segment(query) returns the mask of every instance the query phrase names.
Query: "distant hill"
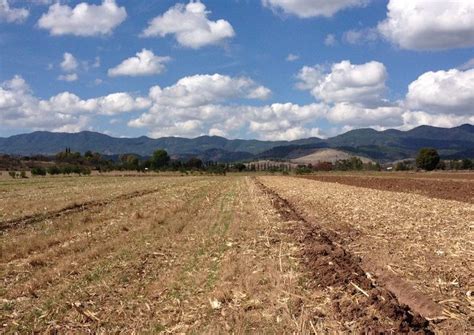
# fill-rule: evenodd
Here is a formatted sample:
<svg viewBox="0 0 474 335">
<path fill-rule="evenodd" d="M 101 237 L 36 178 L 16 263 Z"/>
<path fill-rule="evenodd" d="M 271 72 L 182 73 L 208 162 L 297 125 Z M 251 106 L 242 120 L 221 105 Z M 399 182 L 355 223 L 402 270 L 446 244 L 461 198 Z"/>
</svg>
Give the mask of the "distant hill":
<svg viewBox="0 0 474 335">
<path fill-rule="evenodd" d="M 383 162 L 415 157 L 418 150 L 422 147 L 435 147 L 444 158 L 474 158 L 474 125 L 465 124 L 461 126 L 452 128 L 443 128 L 427 126 L 421 126 L 408 131 L 391 130 L 379 131 L 371 129 L 357 129 L 325 140 L 318 138 L 312 138 L 290 141 L 231 140 L 216 136 L 203 136 L 192 139 L 176 137 L 167 137 L 155 139 L 143 136 L 136 138 L 116 138 L 95 132 L 65 133 L 39 132 L 17 135 L 6 138 L 0 138 L 0 153 L 19 155 L 32 155 L 37 154 L 52 155 L 69 147 L 74 151 L 84 152 L 89 150 L 112 156 L 127 153 L 135 153 L 142 156 L 150 156 L 154 150 L 161 148 L 166 150 L 176 158 L 197 156 L 204 160 L 211 160 L 225 162 L 239 161 L 255 159 L 292 159 L 311 154 L 322 148 L 331 148 Z"/>
<path fill-rule="evenodd" d="M 354 156 L 353 154 L 345 152 L 340 150 L 329 148 L 324 149 L 318 149 L 314 152 L 310 154 L 292 159 L 291 158 L 291 162 L 298 164 L 310 164 L 315 165 L 321 162 L 329 162 L 334 163 L 339 160 L 349 159 Z M 371 159 L 357 155 L 355 156 L 361 159 L 363 163 L 374 162 Z"/>
</svg>

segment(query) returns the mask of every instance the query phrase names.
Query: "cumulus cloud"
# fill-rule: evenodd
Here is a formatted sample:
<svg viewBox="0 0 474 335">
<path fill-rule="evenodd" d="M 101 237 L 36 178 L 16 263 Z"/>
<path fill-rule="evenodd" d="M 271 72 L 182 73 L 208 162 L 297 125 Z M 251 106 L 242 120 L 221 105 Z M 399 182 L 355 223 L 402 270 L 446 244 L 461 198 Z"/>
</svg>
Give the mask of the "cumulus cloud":
<svg viewBox="0 0 474 335">
<path fill-rule="evenodd" d="M 337 45 L 337 40 L 334 34 L 328 34 L 325 39 L 324 42 L 325 45 L 328 46 L 333 46 Z"/>
<path fill-rule="evenodd" d="M 395 105 L 368 107 L 359 104 L 343 103 L 339 103 L 334 105 L 327 114 L 327 119 L 331 122 L 336 124 L 349 125 L 353 127 L 398 127 L 403 124 L 403 120 L 402 116 L 405 111 L 402 107 Z"/>
<path fill-rule="evenodd" d="M 458 1 L 450 0 L 446 1 L 430 0 L 414 0 L 408 1 L 390 0 L 387 9 L 387 19 L 378 25 L 378 30 L 390 41 L 403 49 L 418 50 L 441 50 L 445 49 L 470 47 L 474 46 L 474 1 Z"/>
<path fill-rule="evenodd" d="M 341 61 L 343 62 L 333 64 L 328 72 L 323 66 L 318 66 L 310 67 L 306 66 L 301 69 L 297 76 L 300 81 L 297 85 L 298 89 L 309 90 L 314 97 L 327 103 L 347 102 L 368 103 L 379 100 L 382 96 L 386 89 L 385 84 L 387 76 L 386 68 L 382 63 L 374 61 L 359 65 L 350 63 L 350 61 Z"/>
<path fill-rule="evenodd" d="M 151 106 L 151 101 L 145 97 L 136 97 L 124 92 L 114 93 L 104 96 L 88 99 L 82 99 L 73 93 L 63 92 L 44 100 L 35 96 L 26 82 L 22 77 L 17 76 L 0 84 L 0 123 L 13 128 L 20 128 L 42 129 L 60 131 L 74 131 L 85 129 L 95 115 L 113 115 L 135 111 L 143 110 Z"/>
<path fill-rule="evenodd" d="M 325 0 L 262 0 L 263 5 L 277 11 L 280 10 L 288 14 L 295 15 L 302 18 L 307 18 L 321 16 L 330 17 L 341 10 L 351 7 L 363 6 L 368 3 L 368 0 L 333 0 L 329 1 Z"/>
<path fill-rule="evenodd" d="M 144 76 L 158 74 L 162 73 L 165 69 L 164 63 L 168 62 L 172 59 L 169 57 L 162 57 L 154 55 L 152 51 L 144 49 L 140 52 L 136 53 L 136 56 L 127 59 L 117 66 L 108 70 L 108 75 L 112 77 L 119 76 Z"/>
<path fill-rule="evenodd" d="M 181 46 L 196 49 L 209 45 L 213 45 L 221 43 L 225 40 L 233 37 L 235 34 L 233 27 L 228 21 L 221 19 L 214 21 L 207 19 L 210 12 L 206 10 L 206 6 L 199 1 L 190 1 L 187 5 L 181 4 L 177 4 L 162 15 L 154 18 L 149 22 L 149 26 L 143 31 L 142 36 L 147 37 L 159 36 L 163 37 L 170 34 L 175 36 L 176 40 Z"/>
<path fill-rule="evenodd" d="M 440 127 L 446 127 L 448 128 L 458 126 L 465 123 L 474 124 L 474 117 L 471 112 L 471 114 L 462 115 L 446 114 L 432 114 L 422 111 L 407 111 L 402 115 L 403 121 L 403 125 L 398 128 L 406 130 L 422 125 L 428 125 Z"/>
<path fill-rule="evenodd" d="M 197 75 L 185 77 L 179 80 L 176 84 L 162 89 L 158 86 L 150 88 L 150 97 L 161 105 L 177 107 L 194 107 L 221 102 L 232 99 L 266 99 L 270 96 L 271 92 L 268 88 L 257 84 L 251 79 L 244 77 L 231 77 L 219 74 L 211 75 Z"/>
<path fill-rule="evenodd" d="M 257 84 L 251 79 L 244 77 L 231 77 L 218 74 L 212 75 L 197 75 L 183 78 L 173 85 L 163 88 L 154 85 L 149 91 L 149 99 L 154 102 L 152 107 L 138 118 L 130 121 L 128 126 L 135 127 L 144 127 L 150 130 L 149 134 L 154 137 L 163 136 L 195 136 L 209 133 L 212 128 L 214 133 L 228 134 L 230 130 L 235 130 L 244 125 L 241 113 L 234 115 L 231 111 L 236 111 L 237 106 L 232 108 L 228 105 L 221 104 L 244 99 L 260 100 L 268 98 L 271 92 L 268 88 Z"/>
<path fill-rule="evenodd" d="M 409 85 L 407 97 L 407 106 L 412 109 L 421 110 L 433 113 L 449 113 L 461 115 L 472 114 L 474 103 L 474 69 L 463 71 L 455 69 L 447 71 L 427 72 L 423 74 Z"/>
<path fill-rule="evenodd" d="M 87 36 L 108 35 L 112 33 L 114 29 L 126 19 L 127 15 L 125 7 L 119 7 L 114 0 L 103 0 L 102 4 L 98 5 L 90 4 L 84 2 L 79 4 L 72 8 L 67 5 L 63 5 L 59 2 L 50 6 L 48 12 L 42 15 L 38 22 L 39 27 L 50 31 L 50 35 L 64 35 Z"/>
<path fill-rule="evenodd" d="M 320 136 L 319 128 L 311 126 L 316 119 L 323 118 L 327 110 L 326 105 L 321 103 L 315 103 L 303 106 L 290 103 L 283 104 L 279 103 L 261 106 L 253 106 L 242 104 L 240 100 L 245 99 L 263 99 L 269 95 L 270 90 L 257 84 L 250 79 L 238 77 L 229 77 L 216 74 L 214 75 L 200 75 L 182 78 L 175 84 L 166 88 L 152 87 L 149 92 L 149 97 L 153 102 L 153 106 L 139 117 L 130 121 L 129 126 L 149 129 L 149 135 L 154 137 L 167 136 L 184 136 L 191 137 L 206 134 L 235 137 L 244 134 L 250 137 L 257 138 L 292 139 L 309 136 Z M 232 103 L 233 100 L 239 103 Z"/>
<path fill-rule="evenodd" d="M 63 54 L 63 60 L 60 64 L 61 69 L 66 72 L 70 72 L 75 71 L 78 67 L 78 63 L 75 57 L 70 53 L 67 52 Z"/>
<path fill-rule="evenodd" d="M 396 128 L 401 129 L 408 129 L 425 124 L 446 127 L 451 127 L 465 123 L 472 123 L 474 119 L 472 111 L 474 104 L 474 69 L 465 70 L 453 69 L 447 71 L 427 72 L 423 74 L 409 85 L 406 97 L 399 101 L 390 102 L 384 96 L 387 74 L 383 64 L 374 62 L 358 65 L 353 65 L 346 61 L 332 65 L 329 69 L 323 66 L 303 67 L 297 76 L 299 80 L 297 87 L 301 89 L 310 91 L 313 96 L 327 105 L 327 111 L 324 115 L 325 119 L 340 129 L 346 129 L 350 127 L 372 127 L 376 129 Z"/>
<path fill-rule="evenodd" d="M 9 4 L 8 0 L 0 0 L 0 22 L 4 21 L 10 23 L 20 23 L 26 20 L 29 15 L 29 11 L 25 8 L 11 8 Z"/>
</svg>

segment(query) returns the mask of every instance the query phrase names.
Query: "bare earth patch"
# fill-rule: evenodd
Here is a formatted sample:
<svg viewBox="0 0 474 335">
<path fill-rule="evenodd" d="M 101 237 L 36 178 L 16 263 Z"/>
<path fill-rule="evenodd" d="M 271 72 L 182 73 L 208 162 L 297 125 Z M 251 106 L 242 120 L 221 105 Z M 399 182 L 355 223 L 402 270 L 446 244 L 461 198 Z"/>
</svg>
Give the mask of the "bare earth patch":
<svg viewBox="0 0 474 335">
<path fill-rule="evenodd" d="M 443 174 L 434 174 L 416 175 L 410 174 L 380 177 L 381 176 L 370 176 L 365 174 L 353 175 L 333 175 L 325 174 L 305 176 L 303 178 L 325 182 L 330 182 L 373 189 L 400 192 L 413 193 L 441 199 L 454 200 L 466 202 L 474 204 L 474 181 L 472 178 L 473 174 Z"/>
</svg>

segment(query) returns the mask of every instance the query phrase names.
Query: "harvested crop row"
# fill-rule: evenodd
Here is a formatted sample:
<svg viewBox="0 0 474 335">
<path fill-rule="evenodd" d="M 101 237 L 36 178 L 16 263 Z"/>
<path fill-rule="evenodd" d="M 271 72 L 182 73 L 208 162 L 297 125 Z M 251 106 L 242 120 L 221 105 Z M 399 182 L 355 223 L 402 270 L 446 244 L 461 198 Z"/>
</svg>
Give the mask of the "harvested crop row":
<svg viewBox="0 0 474 335">
<path fill-rule="evenodd" d="M 5 181 L 0 181 L 0 221 L 6 221 L 18 219 L 28 216 L 33 216 L 50 212 L 58 211 L 74 204 L 100 200 L 114 197 L 129 193 L 142 191 L 148 188 L 153 178 L 149 177 L 121 178 L 123 177 L 104 177 L 96 176 L 93 177 L 30 178 L 25 180 Z"/>
<path fill-rule="evenodd" d="M 345 329 L 329 314 L 330 301 L 320 292 L 307 289 L 298 262 L 299 247 L 286 232 L 287 222 L 280 219 L 268 199 L 245 177 L 204 177 L 198 178 L 151 179 L 147 188 L 155 187 L 161 190 L 137 198 L 119 199 L 108 204 L 8 230 L 0 238 L 2 248 L 0 270 L 3 285 L 0 291 L 0 323 L 2 332 L 117 333 L 156 333 L 160 332 L 221 333 L 225 332 L 278 333 L 338 332 Z"/>
<path fill-rule="evenodd" d="M 270 177 L 259 177 L 260 181 L 290 203 L 308 222 L 315 222 L 327 231 L 334 233 L 333 241 L 343 246 L 351 253 L 361 257 L 363 270 L 381 279 L 390 290 L 399 293 L 400 301 L 423 311 L 424 305 L 419 302 L 427 302 L 428 310 L 424 311 L 426 316 L 440 310 L 442 314 L 433 318 L 440 324 L 434 324 L 435 330 L 469 331 L 472 314 L 472 298 L 469 292 L 473 288 L 472 275 L 473 268 L 472 239 L 472 223 L 474 219 L 474 207 L 467 203 L 429 198 L 419 195 L 375 190 L 332 183 L 327 183 L 298 178 Z M 434 301 L 438 307 L 432 309 L 430 301 Z"/>
</svg>

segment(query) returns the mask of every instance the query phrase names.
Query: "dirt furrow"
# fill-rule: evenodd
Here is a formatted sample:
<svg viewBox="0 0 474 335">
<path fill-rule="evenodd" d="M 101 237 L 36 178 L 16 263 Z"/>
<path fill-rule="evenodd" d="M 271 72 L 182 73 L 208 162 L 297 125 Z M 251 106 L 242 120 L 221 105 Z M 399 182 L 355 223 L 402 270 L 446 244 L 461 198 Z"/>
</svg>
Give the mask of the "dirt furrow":
<svg viewBox="0 0 474 335">
<path fill-rule="evenodd" d="M 367 276 L 361 266 L 361 260 L 347 251 L 344 247 L 334 242 L 335 237 L 333 232 L 326 231 L 320 226 L 312 222 L 308 222 L 289 202 L 281 197 L 271 189 L 256 180 L 258 185 L 272 200 L 274 206 L 284 219 L 297 222 L 293 234 L 303 246 L 303 261 L 311 274 L 314 287 L 325 289 L 333 301 L 334 312 L 348 323 L 358 320 L 357 330 L 365 332 L 402 332 L 431 334 L 432 330 L 428 321 L 419 314 L 411 310 L 409 306 L 400 304 L 395 295 L 382 286 L 377 284 L 376 280 Z"/>
</svg>

